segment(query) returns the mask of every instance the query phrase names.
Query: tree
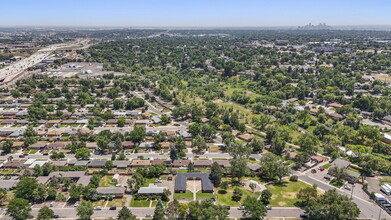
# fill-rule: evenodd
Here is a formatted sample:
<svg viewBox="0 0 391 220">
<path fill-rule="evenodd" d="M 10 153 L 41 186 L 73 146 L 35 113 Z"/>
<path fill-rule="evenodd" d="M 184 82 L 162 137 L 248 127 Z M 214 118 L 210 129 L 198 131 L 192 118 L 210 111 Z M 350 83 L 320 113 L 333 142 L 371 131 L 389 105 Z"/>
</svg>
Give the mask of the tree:
<svg viewBox="0 0 391 220">
<path fill-rule="evenodd" d="M 302 134 L 299 139 L 298 142 L 301 147 L 300 149 L 304 152 L 306 152 L 310 154 L 316 153 L 317 152 L 317 148 L 319 143 L 319 139 L 314 135 L 308 132 Z"/>
<path fill-rule="evenodd" d="M 36 188 L 35 188 L 33 192 L 33 196 L 35 201 L 42 201 L 46 199 L 47 193 L 46 185 L 42 184 L 38 184 Z"/>
<path fill-rule="evenodd" d="M 168 219 L 173 219 L 171 220 L 178 219 L 180 212 L 179 214 L 179 209 L 180 205 L 178 201 L 175 198 L 173 202 L 168 203 L 166 211 L 166 215 Z"/>
<path fill-rule="evenodd" d="M 117 218 L 117 220 L 135 220 L 137 219 L 129 209 L 125 206 L 119 211 Z"/>
<path fill-rule="evenodd" d="M 331 167 L 330 169 L 330 173 L 332 173 L 332 175 L 336 177 L 337 181 L 341 181 L 343 179 L 347 176 L 346 170 L 342 167 L 340 167 L 334 166 L 336 167 Z"/>
<path fill-rule="evenodd" d="M 262 201 L 256 199 L 258 198 L 255 197 L 249 196 L 243 201 L 242 205 L 244 206 L 243 215 L 246 218 L 254 220 L 261 219 L 266 216 L 267 211 L 265 206 Z"/>
<path fill-rule="evenodd" d="M 194 167 L 194 163 L 192 162 L 190 162 L 188 166 L 188 172 L 194 172 L 195 168 Z"/>
<path fill-rule="evenodd" d="M 252 182 L 249 184 L 250 189 L 251 187 L 251 189 L 253 193 L 256 188 L 256 184 Z"/>
<path fill-rule="evenodd" d="M 193 139 L 192 143 L 192 147 L 196 148 L 198 152 L 199 151 L 200 152 L 206 149 L 207 149 L 207 145 L 205 140 L 202 136 L 198 135 L 197 137 Z"/>
<path fill-rule="evenodd" d="M 7 139 L 3 144 L 2 148 L 3 152 L 3 153 L 7 154 L 11 152 L 13 144 L 13 142 L 14 141 L 10 140 Z"/>
<path fill-rule="evenodd" d="M 315 199 L 316 199 L 318 194 L 317 193 L 317 186 L 315 183 L 312 187 L 308 187 L 300 189 L 297 195 L 297 198 L 301 200 L 303 206 L 307 205 L 310 200 Z"/>
<path fill-rule="evenodd" d="M 41 208 L 38 213 L 37 220 L 49 220 L 53 218 L 54 212 L 54 211 L 49 208 L 50 207 L 45 206 Z"/>
<path fill-rule="evenodd" d="M 87 201 L 83 200 L 82 200 L 80 204 L 77 208 L 77 214 L 81 220 L 89 220 L 93 214 L 93 206 L 92 202 Z"/>
<path fill-rule="evenodd" d="M 34 190 L 37 188 L 38 184 L 36 179 L 30 178 L 24 178 L 17 184 L 15 192 L 15 197 L 30 200 L 33 198 L 34 194 Z"/>
<path fill-rule="evenodd" d="M 276 175 L 279 179 L 280 184 L 281 182 L 283 177 L 289 175 L 291 171 L 290 166 L 286 164 L 281 162 L 279 163 L 277 163 L 276 170 Z"/>
<path fill-rule="evenodd" d="M 82 195 L 83 191 L 83 187 L 82 185 L 78 185 L 72 184 L 69 190 L 70 198 L 74 200 L 79 200 L 81 195 Z"/>
<path fill-rule="evenodd" d="M 328 220 L 351 219 L 357 219 L 360 213 L 360 210 L 354 202 L 350 200 L 347 196 L 340 194 L 334 189 L 328 191 L 324 194 L 317 198 L 309 201 L 307 206 L 304 207 L 304 209 L 308 215 L 310 219 L 319 220 L 330 219 Z"/>
<path fill-rule="evenodd" d="M 90 155 L 90 150 L 88 148 L 84 147 L 76 150 L 75 158 L 84 160 L 89 159 Z"/>
<path fill-rule="evenodd" d="M 0 205 L 1 207 L 7 198 L 7 190 L 3 188 L 0 188 Z"/>
<path fill-rule="evenodd" d="M 9 203 L 7 209 L 7 214 L 11 216 L 13 219 L 18 220 L 23 220 L 33 217 L 28 213 L 32 210 L 29 204 L 28 200 L 20 198 L 13 198 Z"/>
<path fill-rule="evenodd" d="M 233 192 L 232 199 L 231 197 L 232 201 L 238 202 L 239 201 L 240 201 L 243 195 L 243 193 L 239 188 L 235 188 Z"/>
<path fill-rule="evenodd" d="M 198 201 L 193 201 L 189 203 L 188 207 L 188 213 L 186 217 L 188 217 L 185 219 L 194 220 L 205 220 L 214 219 L 223 220 L 227 219 L 227 214 L 228 216 L 229 212 L 224 206 L 216 205 L 215 206 L 211 200 L 210 200 L 204 200 L 200 202 Z"/>
<path fill-rule="evenodd" d="M 271 191 L 267 189 L 265 191 L 264 189 L 261 193 L 261 195 L 260 199 L 264 205 L 270 204 L 269 203 L 270 198 L 271 200 L 272 195 Z"/>
<path fill-rule="evenodd" d="M 99 150 L 100 151 L 102 152 L 106 150 L 108 146 L 109 142 L 110 144 L 110 139 L 105 136 L 99 136 L 96 138 L 96 142 L 98 146 Z"/>
<path fill-rule="evenodd" d="M 28 126 L 24 133 L 24 145 L 27 146 L 28 146 L 37 142 L 38 141 L 37 138 L 37 134 L 34 130 L 32 126 Z"/>
<path fill-rule="evenodd" d="M 164 220 L 165 218 L 165 214 L 163 206 L 162 207 L 161 202 L 159 205 L 159 201 L 156 206 L 154 211 L 153 220 Z"/>
<path fill-rule="evenodd" d="M 134 142 L 139 142 L 143 140 L 146 136 L 146 131 L 145 127 L 140 125 L 136 125 L 133 130 L 129 133 L 129 140 L 133 141 Z"/>
<path fill-rule="evenodd" d="M 165 114 L 164 113 L 161 117 L 161 121 L 162 119 L 161 123 L 162 125 L 166 125 L 170 123 L 171 122 L 171 118 Z"/>
<path fill-rule="evenodd" d="M 212 182 L 215 186 L 219 186 L 220 185 L 223 174 L 222 168 L 221 167 L 217 162 L 213 162 L 212 166 L 211 167 L 211 171 L 210 178 Z"/>
<path fill-rule="evenodd" d="M 124 127 L 124 126 L 126 122 L 125 118 L 119 118 L 117 122 L 119 128 L 120 127 Z"/>
<path fill-rule="evenodd" d="M 177 151 L 176 147 L 171 147 L 170 150 L 170 159 L 173 161 L 178 159 L 178 149 Z"/>
<path fill-rule="evenodd" d="M 54 200 L 56 198 L 57 194 L 57 192 L 55 188 L 51 187 L 49 187 L 47 191 L 47 199 L 50 200 Z"/>
<path fill-rule="evenodd" d="M 245 176 L 248 170 L 247 163 L 248 162 L 244 159 L 232 159 L 230 160 L 231 168 L 231 172 L 232 176 L 238 178 L 239 182 L 241 179 L 241 178 Z"/>
</svg>

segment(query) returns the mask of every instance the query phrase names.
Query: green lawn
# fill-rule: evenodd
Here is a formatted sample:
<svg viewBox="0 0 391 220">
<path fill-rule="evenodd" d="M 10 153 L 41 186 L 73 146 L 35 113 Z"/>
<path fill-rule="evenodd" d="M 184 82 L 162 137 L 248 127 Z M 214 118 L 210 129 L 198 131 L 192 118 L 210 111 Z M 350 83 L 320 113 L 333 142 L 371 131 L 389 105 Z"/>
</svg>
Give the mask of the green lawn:
<svg viewBox="0 0 391 220">
<path fill-rule="evenodd" d="M 196 198 L 199 199 L 204 199 L 211 198 L 215 197 L 213 193 L 202 193 L 201 191 L 196 193 Z"/>
<path fill-rule="evenodd" d="M 328 163 L 324 165 L 323 164 L 323 168 L 328 169 L 331 165 L 332 164 Z"/>
<path fill-rule="evenodd" d="M 130 205 L 132 207 L 149 207 L 150 203 L 150 201 L 142 200 L 134 200 L 134 198 L 132 198 Z"/>
<path fill-rule="evenodd" d="M 189 191 L 184 192 L 186 193 L 175 193 L 174 195 L 174 199 L 193 199 L 193 192 Z"/>
<path fill-rule="evenodd" d="M 272 193 L 272 198 L 270 202 L 270 206 L 279 207 L 292 207 L 296 205 L 294 205 L 298 200 L 296 197 L 300 189 L 310 187 L 310 186 L 300 181 L 295 182 L 287 181 L 289 182 L 284 182 L 281 184 L 275 183 L 277 184 L 270 184 L 266 186 Z"/>
<path fill-rule="evenodd" d="M 105 175 L 107 176 L 103 176 L 100 181 L 99 183 L 99 187 L 108 187 L 116 185 L 117 184 L 111 181 L 113 176 L 111 175 Z"/>
<path fill-rule="evenodd" d="M 30 149 L 29 154 L 34 154 L 38 152 L 38 150 L 34 149 L 32 150 L 31 151 Z"/>
<path fill-rule="evenodd" d="M 121 207 L 125 205 L 126 199 L 127 198 L 117 198 L 113 199 L 114 200 L 108 202 L 107 205 L 107 207 L 113 207 L 111 206 Z"/>
<path fill-rule="evenodd" d="M 163 206 L 166 207 L 167 207 L 167 203 L 169 202 L 165 201 L 162 200 Z M 156 207 L 157 201 L 153 201 L 151 207 Z"/>
<path fill-rule="evenodd" d="M 232 197 L 234 189 L 235 188 L 229 188 L 229 189 L 225 191 L 220 188 L 217 188 L 216 200 L 218 204 L 222 205 L 233 206 L 239 206 L 241 205 L 243 200 L 248 196 L 252 196 L 257 197 L 259 196 L 259 193 L 253 193 L 249 191 L 242 189 L 240 190 L 244 193 L 243 194 L 241 201 L 238 202 L 232 201 Z"/>
<path fill-rule="evenodd" d="M 154 183 L 157 178 L 144 178 L 145 182 L 142 186 L 145 187 L 147 187 L 149 184 Z"/>
<path fill-rule="evenodd" d="M 344 183 L 343 181 L 339 181 L 335 178 L 334 177 L 330 183 L 330 185 L 334 186 L 338 188 L 342 187 Z"/>
</svg>

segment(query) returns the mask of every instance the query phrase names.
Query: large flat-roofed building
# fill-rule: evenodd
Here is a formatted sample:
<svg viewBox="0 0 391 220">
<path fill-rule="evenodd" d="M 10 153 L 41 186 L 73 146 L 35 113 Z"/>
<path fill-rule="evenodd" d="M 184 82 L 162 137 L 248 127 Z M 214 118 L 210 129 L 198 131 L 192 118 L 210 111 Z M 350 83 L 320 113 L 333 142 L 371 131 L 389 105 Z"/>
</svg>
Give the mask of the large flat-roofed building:
<svg viewBox="0 0 391 220">
<path fill-rule="evenodd" d="M 201 180 L 202 192 L 205 193 L 213 193 L 214 189 L 214 188 L 213 184 L 209 178 L 210 174 L 211 173 L 178 173 L 175 182 L 175 193 L 185 193 L 187 188 L 187 181 L 190 180 Z"/>
</svg>

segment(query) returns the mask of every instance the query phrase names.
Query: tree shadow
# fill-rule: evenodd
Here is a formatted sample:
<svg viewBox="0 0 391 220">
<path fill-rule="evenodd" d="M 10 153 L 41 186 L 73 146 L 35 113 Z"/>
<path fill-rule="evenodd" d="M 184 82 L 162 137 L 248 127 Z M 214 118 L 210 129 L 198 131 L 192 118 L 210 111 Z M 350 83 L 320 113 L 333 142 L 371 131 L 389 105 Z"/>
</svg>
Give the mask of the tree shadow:
<svg viewBox="0 0 391 220">
<path fill-rule="evenodd" d="M 218 190 L 218 194 L 227 194 L 227 191 L 225 190 Z"/>
</svg>

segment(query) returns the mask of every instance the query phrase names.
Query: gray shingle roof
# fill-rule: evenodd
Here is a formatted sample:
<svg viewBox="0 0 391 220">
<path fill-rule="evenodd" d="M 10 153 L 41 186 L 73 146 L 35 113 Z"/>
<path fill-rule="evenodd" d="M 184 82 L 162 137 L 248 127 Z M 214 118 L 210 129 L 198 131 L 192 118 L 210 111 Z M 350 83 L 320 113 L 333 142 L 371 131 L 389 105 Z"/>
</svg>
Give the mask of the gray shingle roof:
<svg viewBox="0 0 391 220">
<path fill-rule="evenodd" d="M 175 191 L 179 191 L 178 190 L 182 191 L 186 191 L 187 185 L 187 180 L 190 179 L 197 179 L 201 180 L 202 186 L 202 190 L 205 191 L 213 191 L 214 187 L 210 179 L 209 180 L 210 173 L 178 173 L 175 182 Z"/>
</svg>

